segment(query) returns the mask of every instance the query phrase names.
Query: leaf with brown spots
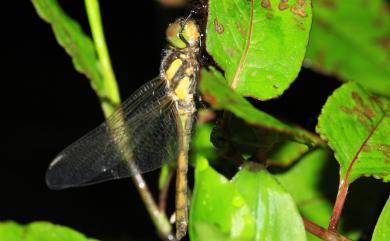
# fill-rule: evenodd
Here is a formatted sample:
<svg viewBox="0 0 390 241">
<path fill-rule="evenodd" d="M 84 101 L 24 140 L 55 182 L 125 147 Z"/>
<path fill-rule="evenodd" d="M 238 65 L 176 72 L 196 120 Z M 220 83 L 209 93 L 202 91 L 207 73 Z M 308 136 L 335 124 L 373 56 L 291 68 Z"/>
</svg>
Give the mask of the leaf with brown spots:
<svg viewBox="0 0 390 241">
<path fill-rule="evenodd" d="M 308 67 L 320 72 L 338 77 L 343 81 L 356 81 L 370 90 L 381 95 L 390 96 L 390 14 L 388 1 L 384 0 L 372 0 L 368 1 L 354 0 L 345 1 L 329 0 L 318 0 L 313 2 L 315 11 L 313 15 L 313 23 L 305 64 Z"/>
<path fill-rule="evenodd" d="M 328 99 L 319 118 L 319 122 L 317 127 L 317 131 L 325 141 L 326 139 L 329 145 L 335 152 L 335 156 L 340 165 L 340 179 L 350 183 L 362 176 L 373 176 L 384 181 L 390 181 L 390 102 L 386 99 L 372 96 L 356 83 L 352 83 L 345 84 L 334 92 L 332 96 Z"/>
<path fill-rule="evenodd" d="M 218 65 L 224 70 L 226 78 L 230 86 L 240 94 L 262 100 L 271 99 L 281 95 L 296 78 L 300 70 L 305 53 L 311 25 L 311 0 L 306 0 L 209 0 L 209 13 L 206 34 L 206 44 L 207 50 L 212 56 Z"/>
</svg>

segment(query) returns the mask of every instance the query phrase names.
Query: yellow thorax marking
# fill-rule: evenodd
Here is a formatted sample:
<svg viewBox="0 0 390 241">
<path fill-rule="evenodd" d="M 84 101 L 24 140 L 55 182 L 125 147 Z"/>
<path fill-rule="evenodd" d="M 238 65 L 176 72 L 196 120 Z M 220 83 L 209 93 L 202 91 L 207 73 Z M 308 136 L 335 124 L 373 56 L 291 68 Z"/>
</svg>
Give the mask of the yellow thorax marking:
<svg viewBox="0 0 390 241">
<path fill-rule="evenodd" d="M 189 67 L 185 70 L 185 74 L 188 75 L 192 75 L 194 72 L 194 68 L 193 67 Z"/>
<path fill-rule="evenodd" d="M 189 93 L 188 92 L 190 84 L 190 80 L 189 77 L 185 76 L 187 77 L 182 78 L 179 82 L 176 88 L 175 89 L 175 93 L 177 97 L 181 100 L 185 100 Z"/>
<path fill-rule="evenodd" d="M 169 67 L 166 72 L 166 76 L 167 80 L 171 81 L 182 64 L 183 63 L 181 59 L 178 58 L 173 61 Z"/>
</svg>

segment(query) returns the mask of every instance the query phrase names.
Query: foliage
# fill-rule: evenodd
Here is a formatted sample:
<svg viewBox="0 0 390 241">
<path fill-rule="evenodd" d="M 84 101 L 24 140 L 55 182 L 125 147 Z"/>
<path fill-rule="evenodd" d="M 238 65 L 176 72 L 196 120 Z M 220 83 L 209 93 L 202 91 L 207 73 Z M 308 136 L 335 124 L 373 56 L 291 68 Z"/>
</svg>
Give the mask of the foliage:
<svg viewBox="0 0 390 241">
<path fill-rule="evenodd" d="M 0 239 L 4 241 L 96 241 L 98 240 L 86 238 L 84 235 L 69 228 L 58 225 L 54 225 L 50 223 L 46 222 L 34 222 L 27 225 L 21 225 L 14 222 L 4 222 L 0 224 Z"/>
<path fill-rule="evenodd" d="M 375 228 L 375 230 L 373 236 L 372 241 L 376 241 L 387 240 L 390 236 L 390 229 L 389 225 L 390 221 L 390 199 L 389 197 L 384 208 L 383 209 L 381 214 L 378 220 L 378 222 Z"/>
<path fill-rule="evenodd" d="M 350 185 L 361 176 L 371 176 L 385 182 L 390 181 L 390 123 L 389 119 L 390 73 L 390 24 L 389 5 L 385 0 L 365 1 L 345 1 L 323 0 L 314 1 L 306 0 L 209 0 L 207 25 L 205 34 L 207 51 L 214 59 L 216 66 L 208 66 L 201 71 L 200 91 L 213 110 L 225 110 L 222 118 L 212 130 L 211 124 L 198 126 L 193 141 L 193 162 L 195 166 L 195 182 L 191 208 L 189 232 L 191 240 L 342 240 L 347 240 L 342 234 L 357 239 L 362 230 L 337 229 Z M 334 75 L 344 82 L 327 100 L 318 119 L 317 134 L 275 117 L 253 106 L 245 97 L 263 101 L 276 98 L 284 93 L 297 77 L 305 57 L 305 66 L 321 73 Z M 99 54 L 95 35 L 93 41 L 82 31 L 78 24 L 64 13 L 55 0 L 32 0 L 39 15 L 51 25 L 59 42 L 72 58 L 75 68 L 87 76 L 98 96 L 118 101 L 115 91 L 111 91 L 107 80 L 111 78 L 100 66 L 104 54 Z M 389 240 L 389 200 L 378 221 L 373 237 L 375 241 Z M 247 162 L 230 180 L 209 165 L 209 161 L 217 167 L 231 165 L 228 159 Z M 16 237 L 29 228 L 19 226 L 13 223 L 4 223 L 0 230 L 0 236 L 9 235 Z M 330 178 L 340 186 L 326 186 L 338 193 L 333 207 L 328 190 L 322 190 L 320 184 Z M 339 178 L 331 176 L 327 167 L 333 161 L 332 154 L 339 164 Z M 170 181 L 168 168 L 164 170 L 160 183 L 161 190 Z M 267 166 L 283 166 L 286 168 L 272 168 L 266 169 L 245 160 L 259 161 Z M 373 209 L 364 205 L 364 199 L 360 208 Z M 158 230 L 162 229 L 158 222 L 154 222 Z M 304 228 L 311 234 L 305 235 Z M 151 204 L 146 201 L 149 210 Z"/>
<path fill-rule="evenodd" d="M 314 7 L 314 17 L 310 40 L 305 61 L 306 66 L 322 73 L 337 76 L 343 81 L 355 81 L 372 91 L 381 95 L 390 96 L 390 83 L 389 79 L 390 73 L 390 27 L 389 29 L 390 19 L 388 1 L 382 0 L 373 0 L 368 2 L 355 0 L 347 1 L 323 0 L 313 1 Z"/>
</svg>

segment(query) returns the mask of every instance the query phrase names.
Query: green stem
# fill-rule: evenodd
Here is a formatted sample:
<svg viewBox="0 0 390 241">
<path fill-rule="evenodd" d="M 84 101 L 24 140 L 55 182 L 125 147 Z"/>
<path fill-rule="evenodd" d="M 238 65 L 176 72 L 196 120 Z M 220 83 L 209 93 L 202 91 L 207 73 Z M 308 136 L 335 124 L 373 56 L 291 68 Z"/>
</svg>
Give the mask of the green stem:
<svg viewBox="0 0 390 241">
<path fill-rule="evenodd" d="M 110 59 L 104 35 L 100 13 L 99 3 L 98 0 L 85 0 L 85 4 L 89 22 L 93 38 L 99 61 L 101 72 L 103 79 L 104 93 L 96 93 L 99 95 L 101 104 L 106 118 L 108 118 L 118 107 L 120 103 L 120 97 L 116 80 Z M 167 217 L 164 212 L 160 212 L 141 174 L 139 174 L 132 176 L 133 181 L 152 220 L 160 235 L 167 239 L 172 240 L 172 227 L 169 222 Z M 137 167 L 130 165 L 130 167 L 133 171 L 133 173 L 138 173 Z"/>
<path fill-rule="evenodd" d="M 99 95 L 101 99 L 103 110 L 106 117 L 112 114 L 118 106 L 120 102 L 120 97 L 118 89 L 117 83 L 110 59 L 104 35 L 101 18 L 99 4 L 98 0 L 85 0 L 85 4 L 87 12 L 89 22 L 93 38 L 99 61 L 101 73 L 103 78 L 103 82 L 105 94 Z"/>
</svg>

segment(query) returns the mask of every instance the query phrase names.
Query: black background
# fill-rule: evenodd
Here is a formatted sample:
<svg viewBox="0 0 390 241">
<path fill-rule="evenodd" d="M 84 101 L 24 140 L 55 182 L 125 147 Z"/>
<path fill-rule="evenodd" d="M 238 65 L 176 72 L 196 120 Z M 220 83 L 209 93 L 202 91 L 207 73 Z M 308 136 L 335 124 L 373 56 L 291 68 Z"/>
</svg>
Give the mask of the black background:
<svg viewBox="0 0 390 241">
<path fill-rule="evenodd" d="M 45 220 L 73 227 L 89 236 L 109 240 L 156 240 L 154 229 L 130 179 L 121 180 L 83 188 L 78 188 L 60 191 L 51 191 L 46 187 L 44 176 L 47 167 L 55 155 L 65 147 L 99 124 L 104 119 L 97 99 L 86 78 L 74 70 L 71 60 L 62 48 L 57 44 L 50 26 L 39 18 L 30 1 L 8 1 L 8 6 L 2 8 L 5 12 L 1 37 L 4 41 L 1 88 L 2 118 L 1 133 L 3 144 L 1 148 L 0 185 L 0 219 L 26 223 L 36 220 Z M 166 25 L 174 19 L 177 12 L 163 8 L 155 1 L 131 1 L 132 6 L 120 5 L 123 1 L 101 1 L 101 8 L 107 41 L 123 99 L 143 83 L 158 75 L 158 71 L 162 49 L 165 45 L 164 34 Z M 66 12 L 81 23 L 84 30 L 89 33 L 88 25 L 83 1 L 59 1 Z M 158 171 L 145 176 L 155 190 Z"/>
<path fill-rule="evenodd" d="M 3 7 L 1 39 L 3 43 L 1 54 L 2 62 L 1 87 L 1 138 L 2 142 L 0 160 L 0 220 L 14 220 L 21 223 L 44 220 L 72 227 L 92 237 L 107 240 L 156 240 L 157 236 L 134 187 L 129 179 L 114 181 L 88 187 L 57 191 L 51 191 L 46 187 L 44 177 L 46 169 L 54 156 L 66 146 L 102 122 L 103 118 L 98 101 L 86 78 L 75 71 L 69 57 L 57 43 L 49 25 L 39 19 L 30 1 L 8 1 Z M 131 5 L 119 5 L 126 1 L 101 1 L 101 6 L 106 36 L 113 64 L 123 99 L 143 83 L 157 76 L 161 55 L 161 51 L 165 45 L 164 34 L 166 25 L 182 13 L 164 8 L 153 0 L 127 1 Z M 263 109 L 313 130 L 321 107 L 330 93 L 341 84 L 337 80 L 319 75 L 304 69 L 298 79 L 282 98 L 260 105 Z M 66 12 L 80 22 L 85 31 L 89 32 L 84 9 L 83 1 L 59 1 Z M 156 189 L 157 171 L 145 176 L 150 182 L 152 189 Z"/>
</svg>

